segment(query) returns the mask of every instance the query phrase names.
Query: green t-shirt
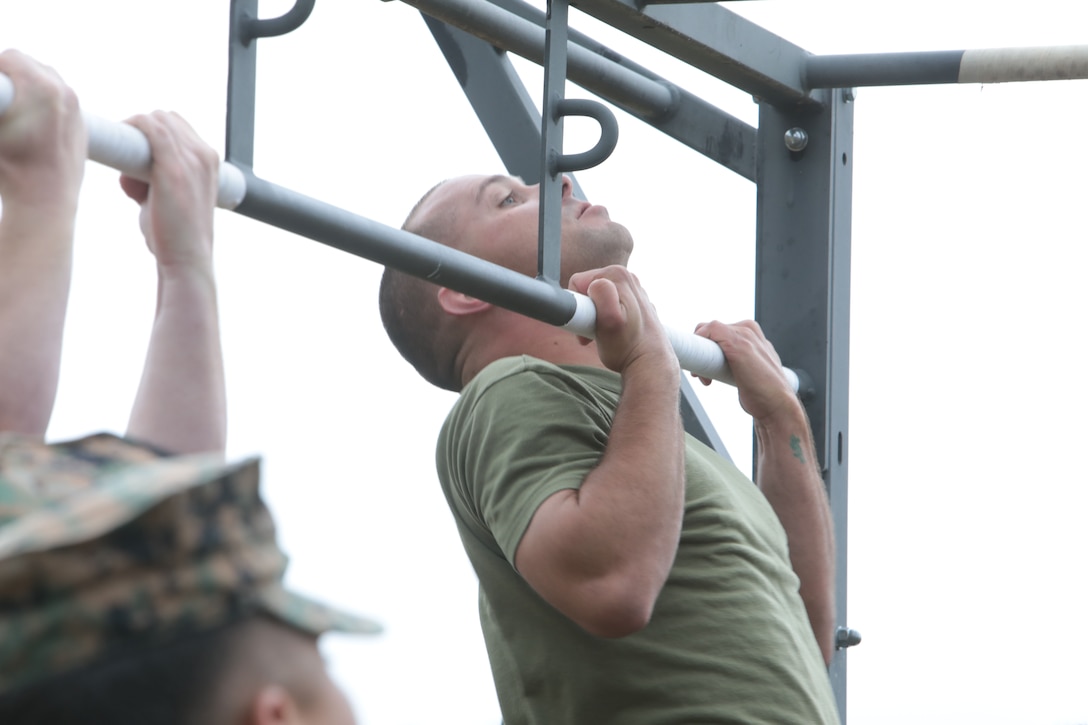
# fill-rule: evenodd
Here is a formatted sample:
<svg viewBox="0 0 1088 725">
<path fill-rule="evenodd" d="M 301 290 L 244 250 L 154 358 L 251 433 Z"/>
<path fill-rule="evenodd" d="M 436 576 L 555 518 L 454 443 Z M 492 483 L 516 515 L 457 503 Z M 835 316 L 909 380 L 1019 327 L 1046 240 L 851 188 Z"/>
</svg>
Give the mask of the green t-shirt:
<svg viewBox="0 0 1088 725">
<path fill-rule="evenodd" d="M 686 453 L 686 499 L 683 528 L 676 560 L 646 629 L 624 638 L 608 639 L 591 636 L 537 595 L 513 568 L 517 546 L 539 504 L 559 490 L 578 488 L 604 452 L 621 385 L 617 374 L 589 367 L 559 367 L 527 356 L 499 360 L 486 368 L 467 386 L 445 423 L 437 447 L 438 474 L 469 557 L 478 576 L 480 616 L 504 720 L 507 725 L 682 725 L 719 723 L 816 725 L 839 722 L 829 679 L 798 593 L 798 580 L 789 563 L 785 532 L 758 488 L 725 459 L 688 435 Z"/>
</svg>

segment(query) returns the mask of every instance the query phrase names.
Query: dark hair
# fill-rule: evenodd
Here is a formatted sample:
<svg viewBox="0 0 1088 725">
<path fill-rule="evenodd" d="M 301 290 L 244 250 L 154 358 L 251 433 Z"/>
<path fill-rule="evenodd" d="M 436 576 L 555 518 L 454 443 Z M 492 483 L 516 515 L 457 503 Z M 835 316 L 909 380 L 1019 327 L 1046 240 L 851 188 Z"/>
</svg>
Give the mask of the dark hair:
<svg viewBox="0 0 1088 725">
<path fill-rule="evenodd" d="M 442 389 L 459 392 L 463 385 L 456 368 L 457 344 L 437 302 L 437 285 L 386 266 L 379 288 L 379 312 L 388 337 L 403 358 L 412 365 L 425 380 Z M 444 244 L 443 236 L 444 226 L 441 221 L 418 217 L 420 208 L 433 192 L 445 182 L 441 182 L 421 197 L 404 222 L 401 229 Z"/>
<path fill-rule="evenodd" d="M 205 715 L 217 692 L 217 683 L 226 668 L 234 637 L 253 617 L 247 617 L 209 631 L 180 637 L 161 645 L 134 644 L 80 668 L 28 686 L 11 694 L 0 697 L 0 721 L 5 725 L 120 725 L 207 725 Z"/>
</svg>

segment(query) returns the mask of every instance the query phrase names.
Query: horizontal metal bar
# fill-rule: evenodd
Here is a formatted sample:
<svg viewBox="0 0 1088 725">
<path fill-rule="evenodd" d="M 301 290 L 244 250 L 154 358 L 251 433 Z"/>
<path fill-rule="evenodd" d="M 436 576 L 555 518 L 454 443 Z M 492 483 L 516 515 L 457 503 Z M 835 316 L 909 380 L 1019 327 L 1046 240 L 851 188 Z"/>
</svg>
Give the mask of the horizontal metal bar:
<svg viewBox="0 0 1088 725">
<path fill-rule="evenodd" d="M 588 338 L 595 338 L 596 312 L 593 302 L 586 296 L 566 290 L 408 232 L 385 225 L 256 177 L 251 170 L 223 161 L 220 166 L 220 206 L 243 215 L 469 295 Z M 90 159 L 145 179 L 152 160 L 147 138 L 135 127 L 86 115 Z M 707 338 L 666 329 L 682 368 L 698 375 L 733 384 L 732 376 L 721 349 Z M 0 118 L 14 99 L 14 88 L 9 77 L 0 73 Z M 785 372 L 796 392 L 800 387 L 800 377 L 786 367 Z M 222 203 L 225 193 L 230 203 Z"/>
<path fill-rule="evenodd" d="M 496 7 L 485 0 L 402 0 L 424 13 L 534 62 L 543 64 L 544 44 L 544 30 L 535 24 Z M 652 118 L 667 115 L 676 103 L 672 91 L 666 84 L 646 78 L 614 62 L 596 55 L 573 43 L 568 49 L 568 79 L 605 98 L 613 99 L 631 113 L 641 117 Z"/>
<path fill-rule="evenodd" d="M 107 120 L 83 111 L 83 119 L 87 134 L 87 157 L 91 160 L 118 170 L 131 177 L 148 181 L 152 159 L 150 146 L 145 135 L 132 125 Z M 219 171 L 219 187 L 216 204 L 221 208 L 233 210 L 246 195 L 245 177 L 237 167 L 227 162 L 222 162 Z M 14 86 L 6 74 L 0 73 L 0 118 L 4 115 L 14 98 Z"/>
<path fill-rule="evenodd" d="M 577 303 L 570 292 L 417 235 L 385 225 L 256 177 L 247 172 L 247 197 L 234 211 L 243 215 L 432 282 L 557 326 L 567 324 L 576 313 Z"/>
<path fill-rule="evenodd" d="M 596 311 L 593 302 L 586 296 L 568 291 L 403 230 L 393 228 L 258 178 L 246 171 L 247 195 L 235 212 L 477 298 L 586 337 L 595 337 Z M 665 328 L 683 370 L 735 385 L 720 346 L 706 338 Z M 795 391 L 803 392 L 798 374 L 787 368 L 783 369 Z"/>
<path fill-rule="evenodd" d="M 1088 46 L 1056 46 L 1048 47 L 989 49 L 809 56 L 806 60 L 804 81 L 807 88 L 822 88 L 965 83 L 991 83 L 1080 79 L 1088 78 Z"/>
<path fill-rule="evenodd" d="M 816 103 L 803 86 L 801 73 L 806 51 L 754 23 L 719 5 L 699 4 L 674 4 L 647 7 L 645 0 L 578 0 L 578 9 L 703 71 L 759 98 L 776 105 L 811 105 Z"/>
<path fill-rule="evenodd" d="M 845 88 L 867 86 L 877 86 L 956 83 L 959 75 L 960 63 L 963 54 L 963 50 L 916 53 L 903 53 L 811 56 L 806 59 L 804 81 L 807 88 Z"/>
</svg>

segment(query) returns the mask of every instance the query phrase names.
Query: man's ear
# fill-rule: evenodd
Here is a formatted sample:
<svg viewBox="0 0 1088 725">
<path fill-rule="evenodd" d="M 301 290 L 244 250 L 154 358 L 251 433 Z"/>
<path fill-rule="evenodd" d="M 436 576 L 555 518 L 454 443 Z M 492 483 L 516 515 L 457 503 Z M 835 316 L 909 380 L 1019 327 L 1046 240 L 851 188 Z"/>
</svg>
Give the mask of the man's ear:
<svg viewBox="0 0 1088 725">
<path fill-rule="evenodd" d="M 448 314 L 456 316 L 463 316 L 475 314 L 490 309 L 493 305 L 487 302 L 447 288 L 443 287 L 438 290 L 438 302 L 442 309 Z"/>
<path fill-rule="evenodd" d="M 297 703 L 287 690 L 280 686 L 268 684 L 261 687 L 251 700 L 245 720 L 246 725 L 289 725 L 302 722 L 301 713 Z"/>
</svg>

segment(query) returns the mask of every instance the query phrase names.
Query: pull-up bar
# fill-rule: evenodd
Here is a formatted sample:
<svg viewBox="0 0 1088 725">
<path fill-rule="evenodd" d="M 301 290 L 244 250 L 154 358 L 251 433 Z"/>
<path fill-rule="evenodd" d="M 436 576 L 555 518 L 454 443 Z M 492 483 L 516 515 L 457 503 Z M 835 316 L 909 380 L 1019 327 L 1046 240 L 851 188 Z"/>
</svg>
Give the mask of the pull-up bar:
<svg viewBox="0 0 1088 725">
<path fill-rule="evenodd" d="M 589 338 L 595 337 L 595 305 L 588 297 L 533 278 L 403 230 L 396 229 L 258 178 L 249 170 L 223 161 L 220 165 L 218 206 L 309 238 Z M 105 120 L 84 112 L 88 138 L 88 158 L 137 178 L 148 179 L 152 156 L 146 137 L 132 125 Z M 733 378 L 720 347 L 709 339 L 667 328 L 667 333 L 682 368 L 698 375 L 734 385 Z M 10 79 L 0 72 L 0 117 L 10 107 L 15 91 Z M 795 371 L 783 368 L 795 392 L 800 390 L 800 379 Z"/>
<path fill-rule="evenodd" d="M 809 88 L 966 83 L 995 83 L 1079 79 L 1088 78 L 1088 45 L 889 53 L 808 56 L 804 64 L 804 83 Z"/>
<path fill-rule="evenodd" d="M 83 118 L 87 133 L 88 146 L 87 155 L 89 159 L 120 171 L 127 175 L 144 180 L 148 180 L 151 163 L 151 151 L 147 139 L 142 132 L 128 124 L 109 121 L 85 112 Z M 230 210 L 235 209 L 246 195 L 246 183 L 244 174 L 231 164 L 222 161 L 219 171 L 219 188 L 216 206 Z M 0 117 L 10 108 L 16 90 L 7 74 L 0 73 Z"/>
<path fill-rule="evenodd" d="M 643 76 L 611 60 L 602 57 L 572 42 L 568 49 L 567 76 L 570 80 L 629 109 L 638 116 L 650 118 L 665 116 L 676 107 L 677 99 L 668 84 Z M 408 4 L 430 16 L 454 26 L 539 64 L 544 61 L 544 30 L 535 24 L 489 4 L 467 0 L 406 0 Z"/>
</svg>

